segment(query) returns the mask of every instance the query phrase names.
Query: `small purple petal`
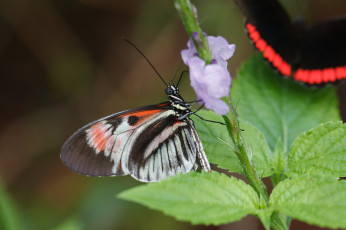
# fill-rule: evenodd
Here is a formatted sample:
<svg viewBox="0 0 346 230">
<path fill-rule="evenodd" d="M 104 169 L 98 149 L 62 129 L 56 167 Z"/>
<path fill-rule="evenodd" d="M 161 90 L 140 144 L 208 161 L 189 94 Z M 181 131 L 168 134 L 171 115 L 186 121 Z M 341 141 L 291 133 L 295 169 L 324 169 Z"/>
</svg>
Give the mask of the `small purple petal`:
<svg viewBox="0 0 346 230">
<path fill-rule="evenodd" d="M 197 52 L 193 44 L 191 38 L 187 45 L 189 48 L 181 52 L 184 63 L 189 66 L 190 72 L 191 85 L 194 89 L 201 104 L 204 104 L 206 108 L 214 110 L 217 114 L 224 115 L 229 111 L 229 107 L 225 102 L 220 99 L 223 97 L 229 95 L 229 92 L 231 84 L 231 77 L 227 69 L 227 61 L 233 54 L 235 49 L 235 45 L 230 45 L 222 36 L 215 37 L 209 36 L 208 41 L 212 56 L 213 59 L 210 64 L 206 65 L 204 60 L 195 55 Z"/>
<path fill-rule="evenodd" d="M 227 66 L 227 59 L 228 59 L 232 57 L 235 50 L 235 45 L 233 44 L 228 44 L 227 40 L 220 36 L 216 37 L 210 36 L 206 37 L 208 38 L 209 47 L 212 53 L 212 58 L 215 59 L 218 64 L 226 68 Z M 187 64 L 187 59 L 196 56 L 193 54 L 197 53 L 197 51 L 191 39 L 190 39 L 187 44 L 188 48 L 182 51 L 182 58 L 185 64 Z M 198 32 L 193 32 L 197 33 L 198 36 Z"/>
<path fill-rule="evenodd" d="M 193 58 L 189 58 L 188 63 L 190 69 L 190 73 L 191 85 L 194 89 L 196 93 L 199 100 L 201 100 L 201 104 L 204 104 L 208 108 L 213 109 L 216 113 L 221 114 L 228 113 L 229 109 L 225 109 L 225 104 L 227 108 L 229 107 L 221 100 L 221 97 L 227 96 L 229 93 L 231 83 L 231 79 L 228 70 L 216 64 L 205 65 L 204 61 L 198 57 Z"/>
<path fill-rule="evenodd" d="M 206 101 L 205 99 L 205 104 L 204 104 L 207 109 L 210 109 L 214 111 L 218 114 L 220 115 L 224 115 L 228 113 L 229 111 L 229 106 L 223 101 L 219 99 L 207 99 Z"/>
<path fill-rule="evenodd" d="M 218 97 L 218 98 L 226 96 L 230 93 L 229 92 L 231 84 L 231 78 L 229 73 L 228 70 L 216 64 L 210 64 L 205 67 L 204 72 L 204 82 L 209 85 L 208 86 L 208 94 L 210 95 L 214 95 L 214 97 Z"/>
<path fill-rule="evenodd" d="M 212 57 L 217 60 L 218 63 L 224 67 L 227 67 L 227 60 L 232 57 L 235 50 L 235 45 L 233 44 L 228 44 L 227 40 L 220 36 L 216 37 L 210 36 L 208 37 L 209 47 L 212 52 Z"/>
<path fill-rule="evenodd" d="M 185 49 L 181 51 L 181 55 L 184 63 L 187 65 L 187 59 L 191 57 L 194 57 L 196 53 L 198 55 L 193 43 L 191 39 L 190 38 L 187 44 L 188 48 L 189 49 Z"/>
</svg>

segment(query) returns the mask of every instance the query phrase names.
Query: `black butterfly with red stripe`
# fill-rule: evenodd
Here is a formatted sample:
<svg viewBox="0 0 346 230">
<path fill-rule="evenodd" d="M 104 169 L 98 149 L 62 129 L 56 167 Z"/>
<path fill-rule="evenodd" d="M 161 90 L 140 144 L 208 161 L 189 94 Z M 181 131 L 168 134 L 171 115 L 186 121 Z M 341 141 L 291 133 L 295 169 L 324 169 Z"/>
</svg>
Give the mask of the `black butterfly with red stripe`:
<svg viewBox="0 0 346 230">
<path fill-rule="evenodd" d="M 277 0 L 234 0 L 245 16 L 247 20 L 245 26 L 249 37 L 258 51 L 262 52 L 265 59 L 282 75 L 290 77 L 298 81 L 311 85 L 318 85 L 346 79 L 346 18 L 321 22 L 308 28 L 302 21 L 292 21 L 287 13 Z"/>
<path fill-rule="evenodd" d="M 200 166 L 203 170 L 208 171 L 212 170 L 209 163 L 198 135 L 195 129 L 193 121 L 188 117 L 195 113 L 190 110 L 192 105 L 185 102 L 180 95 L 177 87 L 171 84 L 165 89 L 170 101 L 154 105 L 142 107 L 121 112 L 100 119 L 84 126 L 71 136 L 64 144 L 61 151 L 61 157 L 62 161 L 68 168 L 77 173 L 90 176 L 119 176 L 129 174 L 137 180 L 145 182 L 152 182 L 161 180 L 179 173 L 187 173 L 192 170 L 196 170 Z"/>
</svg>

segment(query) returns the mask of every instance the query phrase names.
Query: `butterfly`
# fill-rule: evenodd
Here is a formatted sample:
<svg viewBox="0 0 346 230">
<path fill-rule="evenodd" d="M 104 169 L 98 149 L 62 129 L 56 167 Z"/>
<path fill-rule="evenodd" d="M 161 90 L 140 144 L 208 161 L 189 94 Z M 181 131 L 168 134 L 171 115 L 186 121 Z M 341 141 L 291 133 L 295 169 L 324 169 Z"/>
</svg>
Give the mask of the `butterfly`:
<svg viewBox="0 0 346 230">
<path fill-rule="evenodd" d="M 281 75 L 291 77 L 297 81 L 305 83 L 309 85 L 318 85 L 338 81 L 346 78 L 346 19 L 324 21 L 310 27 L 308 27 L 301 21 L 292 21 L 287 13 L 277 0 L 234 0 L 247 19 L 245 24 L 245 28 L 249 38 L 253 43 L 255 48 L 259 51 L 263 53 L 263 56 Z"/>
<path fill-rule="evenodd" d="M 195 128 L 194 123 L 188 116 L 196 113 L 190 110 L 193 103 L 188 103 L 180 96 L 178 87 L 171 83 L 167 87 L 165 92 L 169 99 L 169 101 L 158 104 L 141 107 L 124 111 L 105 117 L 86 125 L 74 133 L 64 144 L 61 151 L 61 160 L 69 169 L 79 174 L 91 176 L 118 176 L 130 174 L 134 178 L 143 182 L 155 182 L 180 173 L 187 173 L 192 170 L 197 170 L 198 166 L 203 170 L 210 172 L 211 168 L 199 137 Z"/>
</svg>

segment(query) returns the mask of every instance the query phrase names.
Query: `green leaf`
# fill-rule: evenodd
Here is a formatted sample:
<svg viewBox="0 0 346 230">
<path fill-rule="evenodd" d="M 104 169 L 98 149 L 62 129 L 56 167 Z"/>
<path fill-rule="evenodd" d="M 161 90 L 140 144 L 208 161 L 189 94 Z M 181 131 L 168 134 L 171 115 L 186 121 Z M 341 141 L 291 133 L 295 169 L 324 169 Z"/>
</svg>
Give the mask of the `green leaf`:
<svg viewBox="0 0 346 230">
<path fill-rule="evenodd" d="M 239 163 L 236 155 L 234 152 L 228 132 L 226 126 L 220 124 L 209 122 L 204 121 L 197 117 L 190 116 L 194 121 L 198 134 L 203 144 L 204 149 L 207 155 L 209 162 L 217 164 L 221 168 L 227 169 L 232 172 L 242 173 L 242 168 Z M 216 114 L 212 111 L 203 110 L 198 113 L 201 116 L 206 119 L 214 121 L 224 122 L 222 117 Z"/>
<path fill-rule="evenodd" d="M 287 155 L 285 151 L 284 152 L 284 147 L 282 142 L 281 139 L 278 139 L 277 144 L 274 151 L 272 155 L 271 161 L 271 165 L 273 173 L 281 174 L 285 169 L 286 168 L 287 160 Z"/>
<path fill-rule="evenodd" d="M 248 185 L 244 182 L 235 178 L 230 178 L 225 175 L 214 172 L 210 173 L 204 172 L 201 173 L 191 172 L 188 174 L 182 174 L 157 183 L 152 183 L 130 189 L 125 191 L 118 195 L 118 197 L 145 205 L 153 209 L 161 211 L 168 215 L 173 216 L 180 220 L 191 222 L 193 224 L 209 224 L 218 225 L 227 223 L 238 220 L 249 214 L 256 213 L 259 205 L 256 192 Z"/>
<path fill-rule="evenodd" d="M 306 176 L 285 180 L 276 186 L 273 191 L 270 198 L 270 207 L 280 212 L 287 214 L 287 215 L 305 222 L 323 227 L 336 228 L 346 228 L 346 220 L 345 216 L 346 210 L 346 180 L 337 180 L 337 178 L 325 177 L 320 177 L 314 176 L 312 177 Z"/>
<path fill-rule="evenodd" d="M 53 229 L 55 230 L 81 230 L 86 228 L 82 225 L 81 221 L 75 218 L 68 218 L 68 219 L 59 224 L 58 226 Z"/>
<path fill-rule="evenodd" d="M 339 177 L 346 176 L 346 124 L 342 124 L 342 122 L 329 122 L 320 125 L 299 136 L 293 144 L 288 159 L 288 168 L 285 174 L 292 177 L 303 174 L 313 175 L 318 174 L 322 175 L 327 174 L 339 176 Z"/>
<path fill-rule="evenodd" d="M 284 180 L 285 176 L 283 173 L 286 168 L 287 162 L 287 155 L 283 148 L 283 144 L 281 140 L 282 139 L 278 139 L 277 146 L 275 147 L 275 151 L 272 153 L 271 162 L 272 175 L 270 175 L 273 186 L 274 187 L 283 180 Z"/>
<path fill-rule="evenodd" d="M 19 214 L 17 209 L 13 201 L 7 192 L 6 192 L 1 180 L 0 181 L 0 229 L 13 230 L 22 229 L 20 223 Z"/>
<path fill-rule="evenodd" d="M 246 121 L 240 119 L 240 128 L 244 130 L 242 133 L 245 141 L 250 147 L 252 156 L 249 157 L 253 162 L 255 166 L 257 173 L 261 178 L 266 177 L 272 175 L 272 159 L 273 159 L 271 150 L 270 149 L 264 136 L 257 128 Z"/>
<path fill-rule="evenodd" d="M 212 123 L 204 121 L 197 117 L 193 117 L 197 131 L 202 142 L 206 153 L 210 162 L 217 164 L 221 168 L 227 169 L 232 172 L 242 173 L 242 168 L 233 150 L 233 146 L 226 128 L 220 124 Z M 257 172 L 260 177 L 266 177 L 271 175 L 279 170 L 284 171 L 286 155 L 282 152 L 276 151 L 272 153 L 263 134 L 254 126 L 242 119 L 240 119 L 240 128 L 244 130 L 242 133 L 245 141 L 250 147 L 252 151 L 252 156 L 250 156 L 256 168 Z M 205 110 L 198 113 L 205 119 L 216 121 L 223 122 L 222 117 L 211 111 L 205 111 Z"/>
<path fill-rule="evenodd" d="M 258 211 L 256 215 L 260 220 L 266 230 L 269 230 L 270 228 L 272 212 L 272 210 L 268 209 L 264 209 L 266 210 Z"/>
<path fill-rule="evenodd" d="M 307 88 L 289 79 L 284 79 L 276 74 L 263 59 L 261 55 L 256 55 L 251 58 L 242 66 L 232 84 L 231 94 L 233 103 L 238 102 L 237 111 L 240 117 L 246 120 L 259 129 L 265 136 L 272 151 L 273 151 L 279 138 L 283 142 L 284 150 L 286 153 L 290 146 L 296 138 L 300 134 L 323 122 L 340 120 L 338 112 L 338 106 L 336 92 L 333 87 L 317 88 Z"/>
</svg>

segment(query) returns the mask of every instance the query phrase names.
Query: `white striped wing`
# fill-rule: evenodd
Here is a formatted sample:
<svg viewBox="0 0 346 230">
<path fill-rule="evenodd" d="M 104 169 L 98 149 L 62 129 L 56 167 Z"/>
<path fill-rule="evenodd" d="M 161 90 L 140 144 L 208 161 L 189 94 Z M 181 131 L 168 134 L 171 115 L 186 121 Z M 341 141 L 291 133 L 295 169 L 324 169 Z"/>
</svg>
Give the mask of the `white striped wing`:
<svg viewBox="0 0 346 230">
<path fill-rule="evenodd" d="M 149 106 L 123 112 L 106 117 L 83 127 L 70 137 L 65 143 L 61 152 L 61 158 L 65 165 L 73 171 L 82 174 L 92 176 L 112 176 L 125 175 L 129 174 L 138 180 L 145 182 L 161 180 L 179 173 L 185 173 L 196 169 L 196 163 L 202 167 L 205 171 L 210 171 L 210 167 L 192 120 L 188 119 L 181 121 L 177 120 L 174 112 L 171 108 L 169 103 L 164 103 L 156 105 Z"/>
<path fill-rule="evenodd" d="M 185 122 L 176 122 L 171 125 L 164 128 L 163 132 L 149 143 L 148 146 L 158 146 L 154 148 L 148 148 L 144 150 L 144 155 L 140 152 L 130 152 L 130 159 L 128 167 L 130 174 L 135 178 L 141 181 L 158 181 L 167 178 L 167 177 L 176 175 L 179 173 L 187 173 L 192 170 L 196 170 L 196 165 L 201 165 L 204 170 L 210 171 L 210 166 L 196 132 L 195 132 L 192 120 L 188 120 Z M 144 132 L 150 132 L 149 128 Z"/>
</svg>

